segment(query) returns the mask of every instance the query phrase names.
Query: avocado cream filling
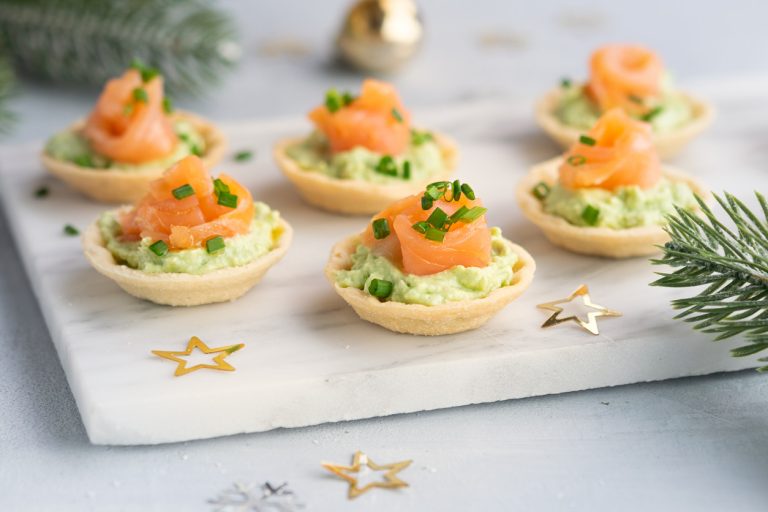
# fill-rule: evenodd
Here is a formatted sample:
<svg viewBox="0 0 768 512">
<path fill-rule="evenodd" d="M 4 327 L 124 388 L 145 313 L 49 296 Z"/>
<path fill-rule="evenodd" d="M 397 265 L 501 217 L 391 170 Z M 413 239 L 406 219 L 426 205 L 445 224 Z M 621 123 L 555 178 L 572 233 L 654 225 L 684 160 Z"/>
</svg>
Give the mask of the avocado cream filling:
<svg viewBox="0 0 768 512">
<path fill-rule="evenodd" d="M 197 131 L 191 123 L 178 119 L 174 124 L 174 129 L 179 138 L 179 143 L 174 151 L 166 157 L 159 159 L 139 164 L 132 164 L 113 161 L 107 157 L 92 150 L 88 142 L 81 132 L 67 129 L 56 134 L 50 138 L 45 147 L 45 152 L 57 160 L 71 162 L 83 167 L 97 169 L 108 169 L 130 171 L 137 171 L 152 168 L 166 168 L 187 156 L 193 154 L 200 156 L 204 154 L 206 149 L 204 137 Z"/>
<path fill-rule="evenodd" d="M 379 163 L 384 155 L 359 147 L 331 155 L 326 137 L 321 132 L 314 132 L 302 141 L 287 148 L 286 154 L 302 169 L 311 172 L 317 172 L 333 178 L 345 180 L 359 180 L 381 184 L 426 180 L 443 170 L 446 164 L 440 147 L 427 132 L 414 132 L 410 144 L 404 153 L 393 157 L 395 166 L 380 167 Z M 406 161 L 410 169 L 407 173 L 404 169 Z"/>
<path fill-rule="evenodd" d="M 490 264 L 485 267 L 466 267 L 459 265 L 435 274 L 421 276 L 410 274 L 406 274 L 386 258 L 375 254 L 366 245 L 360 244 L 352 256 L 352 265 L 350 269 L 337 271 L 335 278 L 340 287 L 351 287 L 367 291 L 373 279 L 385 280 L 393 283 L 392 295 L 387 300 L 409 304 L 419 304 L 431 306 L 460 301 L 478 299 L 488 296 L 493 291 L 511 283 L 513 276 L 513 267 L 517 261 L 517 256 L 505 242 L 499 228 L 491 228 L 492 256 Z"/>
<path fill-rule="evenodd" d="M 567 189 L 558 184 L 554 185 L 543 200 L 543 207 L 545 212 L 562 218 L 575 226 L 605 227 L 615 229 L 623 229 L 636 227 L 667 224 L 666 215 L 673 213 L 676 206 L 691 210 L 698 206 L 693 191 L 686 183 L 662 179 L 654 188 L 644 189 L 637 186 L 620 187 L 612 191 L 598 188 Z"/>
<path fill-rule="evenodd" d="M 672 88 L 668 79 L 664 79 L 661 98 L 648 106 L 651 119 L 643 119 L 651 124 L 654 131 L 658 133 L 665 133 L 678 129 L 691 121 L 694 115 L 690 102 L 681 94 Z M 574 128 L 587 131 L 595 124 L 601 114 L 600 108 L 584 93 L 584 87 L 576 85 L 568 85 L 563 87 L 563 94 L 559 104 L 556 108 L 555 114 L 562 123 Z"/>
<path fill-rule="evenodd" d="M 224 249 L 209 254 L 205 248 L 196 248 L 168 252 L 161 256 L 154 253 L 149 247 L 156 241 L 146 237 L 139 241 L 120 241 L 121 227 L 115 212 L 107 212 L 102 215 L 98 223 L 103 242 L 118 263 L 149 273 L 172 273 L 203 274 L 221 269 L 241 266 L 250 263 L 274 248 L 281 234 L 279 223 L 280 217 L 279 212 L 272 210 L 265 203 L 255 202 L 254 218 L 247 233 L 226 238 Z"/>
</svg>

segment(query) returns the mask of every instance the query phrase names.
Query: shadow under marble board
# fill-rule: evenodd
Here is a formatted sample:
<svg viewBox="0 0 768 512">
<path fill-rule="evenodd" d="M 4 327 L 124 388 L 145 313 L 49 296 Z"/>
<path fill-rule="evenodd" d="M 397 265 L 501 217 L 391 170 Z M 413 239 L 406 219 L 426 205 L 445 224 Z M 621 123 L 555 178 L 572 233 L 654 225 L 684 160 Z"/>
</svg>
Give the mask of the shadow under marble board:
<svg viewBox="0 0 768 512">
<path fill-rule="evenodd" d="M 537 273 L 531 288 L 481 329 L 460 334 L 433 338 L 395 334 L 363 321 L 333 292 L 322 273 L 332 243 L 365 226 L 366 218 L 330 215 L 304 205 L 271 160 L 271 145 L 282 136 L 306 132 L 308 123 L 297 119 L 226 126 L 233 150 L 253 149 L 256 158 L 244 163 L 229 159 L 218 167 L 233 175 L 280 212 L 295 228 L 295 240 L 286 257 L 249 293 L 235 302 L 190 308 L 168 308 L 135 299 L 91 269 L 82 254 L 79 239 L 62 235 L 65 222 L 84 228 L 106 207 L 86 200 L 45 174 L 38 161 L 39 145 L 3 149 L 0 153 L 2 201 L 21 256 L 41 307 L 91 441 L 100 444 L 154 444 L 403 413 L 754 367 L 754 360 L 728 357 L 735 342 L 716 343 L 673 318 L 669 300 L 687 292 L 648 287 L 655 269 L 644 259 L 613 261 L 574 255 L 552 246 L 521 215 L 513 200 L 513 186 L 531 164 L 555 155 L 559 150 L 534 127 L 531 103 L 497 98 L 429 112 L 415 111 L 417 121 L 456 137 L 462 152 L 457 177 L 470 182 L 489 208 L 489 222 L 502 228 L 507 237 L 527 248 L 537 261 Z M 721 114 L 714 127 L 675 162 L 719 190 L 723 185 L 742 196 L 766 186 L 766 145 L 748 134 L 766 133 L 765 118 L 752 106 L 766 103 L 766 95 L 725 94 L 715 86 L 711 92 Z M 601 319 L 601 335 L 593 336 L 568 323 L 546 330 L 539 327 L 548 315 L 535 305 L 566 296 L 581 283 L 588 283 L 595 302 L 625 313 L 621 318 Z M 152 354 L 151 349 L 182 350 L 191 336 L 198 336 L 212 347 L 245 342 L 245 348 L 229 356 L 234 372 L 199 371 L 174 378 L 175 364 Z M 33 192 L 44 183 L 51 189 L 48 198 L 34 199 Z"/>
</svg>

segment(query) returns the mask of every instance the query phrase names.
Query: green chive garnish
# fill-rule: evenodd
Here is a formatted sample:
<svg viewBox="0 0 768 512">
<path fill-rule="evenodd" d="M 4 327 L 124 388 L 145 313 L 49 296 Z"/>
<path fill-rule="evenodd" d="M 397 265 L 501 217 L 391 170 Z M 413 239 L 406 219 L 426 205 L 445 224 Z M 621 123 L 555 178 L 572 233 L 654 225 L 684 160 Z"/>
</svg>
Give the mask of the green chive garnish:
<svg viewBox="0 0 768 512">
<path fill-rule="evenodd" d="M 80 233 L 79 229 L 74 226 L 70 224 L 66 224 L 63 228 L 63 232 L 68 236 L 76 236 Z"/>
<path fill-rule="evenodd" d="M 447 232 L 429 226 L 426 230 L 425 237 L 429 240 L 438 242 L 442 242 Z"/>
<path fill-rule="evenodd" d="M 238 197 L 237 195 L 232 194 L 228 192 L 222 192 L 218 194 L 217 204 L 234 209 L 237 207 Z"/>
<path fill-rule="evenodd" d="M 82 167 L 95 167 L 93 160 L 89 154 L 83 154 L 78 156 L 73 159 L 74 163 Z"/>
<path fill-rule="evenodd" d="M 154 78 L 159 75 L 159 71 L 155 68 L 149 67 L 144 64 L 140 59 L 134 58 L 131 63 L 131 67 L 139 71 L 141 75 L 142 81 L 146 83 Z"/>
<path fill-rule="evenodd" d="M 378 240 L 383 239 L 390 235 L 390 228 L 387 219 L 383 218 L 378 218 L 380 219 L 375 219 L 372 223 L 372 227 L 374 238 Z"/>
<path fill-rule="evenodd" d="M 461 194 L 462 194 L 460 181 L 459 180 L 455 180 L 452 185 L 451 190 L 452 188 L 452 200 L 456 201 L 460 200 Z"/>
<path fill-rule="evenodd" d="M 475 206 L 463 215 L 459 220 L 463 222 L 470 223 L 478 219 L 487 212 L 487 208 Z"/>
<path fill-rule="evenodd" d="M 217 196 L 223 193 L 230 193 L 230 187 L 224 182 L 221 179 L 217 178 L 213 180 L 214 188 L 214 192 Z"/>
<path fill-rule="evenodd" d="M 162 240 L 158 240 L 150 245 L 149 248 L 152 252 L 158 256 L 164 256 L 168 251 L 168 245 Z"/>
<path fill-rule="evenodd" d="M 575 166 L 579 166 L 585 164 L 587 160 L 585 159 L 587 158 L 582 155 L 572 155 L 567 159 L 567 163 L 570 165 Z"/>
<path fill-rule="evenodd" d="M 466 206 L 462 205 L 459 209 L 454 212 L 449 218 L 449 222 L 452 224 L 456 222 L 462 218 L 466 213 L 470 211 Z"/>
<path fill-rule="evenodd" d="M 134 101 L 139 101 L 144 103 L 148 103 L 149 98 L 148 97 L 147 91 L 143 88 L 135 88 L 132 93 Z"/>
<path fill-rule="evenodd" d="M 238 152 L 234 155 L 234 157 L 235 161 L 242 162 L 250 160 L 253 156 L 253 152 L 249 150 L 243 150 Z"/>
<path fill-rule="evenodd" d="M 475 200 L 475 194 L 473 190 L 469 184 L 465 183 L 461 185 L 461 190 L 467 198 L 471 200 Z"/>
<path fill-rule="evenodd" d="M 429 141 L 433 140 L 433 135 L 429 132 L 423 131 L 411 130 L 411 144 L 415 146 L 419 146 Z"/>
<path fill-rule="evenodd" d="M 423 220 L 412 225 L 412 228 L 418 232 L 424 235 L 429 227 L 429 224 Z"/>
<path fill-rule="evenodd" d="M 48 196 L 50 191 L 48 187 L 46 186 L 42 186 L 35 190 L 34 196 L 37 198 L 43 198 Z"/>
<path fill-rule="evenodd" d="M 195 144 L 190 147 L 190 150 L 191 154 L 196 155 L 194 156 L 202 157 L 204 152 L 203 151 L 199 146 Z"/>
<path fill-rule="evenodd" d="M 587 205 L 582 212 L 581 217 L 586 223 L 587 225 L 594 226 L 596 225 L 599 217 L 600 211 L 599 209 L 591 205 Z"/>
<path fill-rule="evenodd" d="M 439 182 L 435 182 L 427 186 L 425 195 L 434 201 L 439 199 L 444 196 L 446 190 L 450 183 L 446 181 Z"/>
<path fill-rule="evenodd" d="M 570 88 L 572 84 L 572 82 L 569 78 L 565 77 L 561 79 L 561 87 L 564 88 Z"/>
<path fill-rule="evenodd" d="M 192 186 L 188 184 L 185 184 L 181 186 L 172 190 L 172 194 L 177 200 L 181 200 L 194 194 L 195 192 Z"/>
<path fill-rule="evenodd" d="M 221 236 L 217 236 L 207 240 L 205 243 L 207 252 L 210 254 L 217 252 L 225 248 L 225 244 L 224 240 Z"/>
<path fill-rule="evenodd" d="M 401 114 L 398 109 L 393 107 L 391 110 L 391 113 L 393 117 L 398 123 L 402 123 L 403 122 L 403 118 Z"/>
<path fill-rule="evenodd" d="M 397 176 L 398 172 L 397 165 L 393 158 L 389 155 L 384 155 L 377 164 L 375 168 L 375 171 L 381 174 L 392 176 Z"/>
<path fill-rule="evenodd" d="M 421 199 L 421 206 L 423 210 L 427 210 L 431 209 L 433 205 L 433 201 L 429 196 L 425 194 Z"/>
<path fill-rule="evenodd" d="M 641 120 L 645 121 L 646 122 L 650 122 L 663 111 L 663 107 L 661 106 L 656 106 L 648 112 L 642 116 L 641 115 Z"/>
<path fill-rule="evenodd" d="M 369 294 L 381 300 L 388 298 L 391 294 L 393 290 L 393 283 L 389 281 L 380 279 L 373 278 L 368 287 Z"/>
<path fill-rule="evenodd" d="M 167 97 L 164 97 L 162 103 L 163 109 L 166 114 L 168 114 L 172 113 L 174 109 L 173 104 L 171 99 Z"/>
<path fill-rule="evenodd" d="M 411 178 L 411 165 L 410 161 L 406 160 L 403 164 L 403 174 L 402 176 L 404 180 L 410 180 Z"/>
<path fill-rule="evenodd" d="M 428 218 L 426 222 L 430 224 L 434 227 L 439 229 L 443 227 L 448 218 L 448 215 L 441 208 L 437 207 L 432 212 Z"/>
<path fill-rule="evenodd" d="M 549 194 L 551 189 L 549 185 L 543 182 L 539 182 L 532 190 L 533 195 L 538 199 L 541 200 L 545 199 Z"/>
<path fill-rule="evenodd" d="M 336 89 L 331 89 L 326 92 L 325 101 L 325 105 L 328 110 L 332 113 L 334 113 L 341 109 L 343 105 L 343 98 Z"/>
<path fill-rule="evenodd" d="M 344 92 L 342 95 L 342 101 L 344 106 L 347 106 L 352 103 L 355 99 L 355 98 L 352 94 L 348 92 Z"/>
<path fill-rule="evenodd" d="M 596 144 L 596 140 L 593 138 L 587 135 L 580 135 L 579 142 L 582 144 L 589 146 L 593 146 Z"/>
</svg>

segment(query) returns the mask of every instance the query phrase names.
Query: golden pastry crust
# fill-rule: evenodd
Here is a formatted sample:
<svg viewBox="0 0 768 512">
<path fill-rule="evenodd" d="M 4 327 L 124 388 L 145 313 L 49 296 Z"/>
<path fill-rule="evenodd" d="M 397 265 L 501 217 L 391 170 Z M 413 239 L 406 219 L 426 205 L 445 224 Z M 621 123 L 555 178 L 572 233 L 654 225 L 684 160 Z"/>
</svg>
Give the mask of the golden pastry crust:
<svg viewBox="0 0 768 512">
<path fill-rule="evenodd" d="M 82 243 L 85 256 L 97 271 L 115 282 L 130 295 L 159 304 L 174 306 L 193 306 L 218 302 L 232 301 L 244 294 L 256 284 L 272 266 L 284 256 L 291 242 L 293 231 L 288 223 L 280 218 L 279 235 L 276 247 L 247 265 L 219 270 L 200 275 L 177 273 L 147 273 L 116 262 L 111 252 L 105 247 L 97 221 L 90 225 L 83 235 Z"/>
<path fill-rule="evenodd" d="M 521 295 L 532 282 L 535 270 L 535 263 L 530 254 L 521 247 L 506 240 L 504 241 L 519 258 L 513 267 L 514 273 L 511 284 L 493 291 L 487 297 L 476 299 L 431 306 L 393 302 L 382 302 L 360 289 L 340 286 L 336 283 L 335 274 L 338 270 L 348 269 L 351 265 L 351 258 L 360 243 L 360 233 L 347 238 L 334 246 L 325 269 L 326 276 L 337 292 L 355 311 L 362 319 L 379 325 L 396 332 L 428 336 L 452 334 L 477 328 L 485 323 L 505 306 Z"/>
<path fill-rule="evenodd" d="M 714 109 L 711 104 L 688 94 L 680 93 L 689 102 L 693 110 L 693 119 L 684 126 L 672 132 L 666 133 L 653 133 L 653 139 L 660 156 L 664 158 L 674 156 L 711 124 L 714 117 Z M 554 140 L 567 149 L 577 142 L 584 130 L 568 126 L 562 123 L 554 113 L 561 101 L 563 93 L 562 87 L 549 92 L 537 102 L 535 114 L 536 119 L 541 128 Z"/>
<path fill-rule="evenodd" d="M 41 157 L 44 167 L 50 172 L 91 199 L 107 203 L 133 203 L 145 196 L 149 189 L 149 183 L 162 175 L 166 167 L 149 168 L 136 171 L 113 169 L 93 169 L 80 166 L 74 163 L 55 159 L 43 151 Z M 171 116 L 175 120 L 182 120 L 191 124 L 202 136 L 206 143 L 206 151 L 202 158 L 206 168 L 211 169 L 223 158 L 227 145 L 223 133 L 213 124 L 202 118 L 187 112 L 177 111 Z M 79 120 L 69 127 L 69 130 L 79 131 L 83 128 L 85 121 Z"/>
<path fill-rule="evenodd" d="M 418 192 L 431 182 L 449 179 L 458 161 L 458 150 L 456 144 L 448 137 L 432 132 L 441 150 L 445 165 L 444 169 L 426 180 L 382 185 L 359 180 L 345 180 L 333 178 L 320 173 L 303 170 L 286 153 L 288 147 L 301 142 L 304 138 L 290 138 L 279 141 L 274 148 L 273 155 L 279 167 L 289 180 L 294 184 L 305 201 L 314 206 L 337 213 L 357 215 L 369 215 L 379 212 L 395 201 Z"/>
<path fill-rule="evenodd" d="M 644 226 L 618 230 L 605 227 L 583 227 L 572 225 L 562 218 L 546 213 L 541 202 L 530 192 L 541 181 L 551 186 L 557 182 L 559 168 L 562 162 L 562 157 L 557 157 L 534 166 L 531 170 L 518 184 L 516 190 L 517 201 L 525 216 L 540 228 L 552 243 L 578 253 L 615 258 L 624 258 L 650 255 L 658 252 L 657 245 L 662 245 L 670 239 L 661 226 Z M 662 170 L 665 177 L 672 180 L 686 183 L 697 194 L 706 200 L 711 196 L 709 190 L 689 176 L 671 167 L 663 166 Z"/>
</svg>

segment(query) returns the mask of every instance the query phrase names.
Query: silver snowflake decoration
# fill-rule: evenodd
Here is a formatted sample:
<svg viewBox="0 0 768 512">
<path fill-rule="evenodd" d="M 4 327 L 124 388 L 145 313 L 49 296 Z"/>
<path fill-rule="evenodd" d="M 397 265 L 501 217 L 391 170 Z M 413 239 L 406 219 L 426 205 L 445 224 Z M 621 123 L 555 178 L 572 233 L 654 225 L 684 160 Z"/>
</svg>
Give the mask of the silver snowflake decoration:
<svg viewBox="0 0 768 512">
<path fill-rule="evenodd" d="M 214 512 L 292 512 L 303 510 L 305 506 L 288 487 L 287 483 L 277 486 L 266 482 L 261 485 L 252 484 L 248 485 L 237 483 L 219 494 L 218 497 L 208 501 L 215 506 Z"/>
</svg>

